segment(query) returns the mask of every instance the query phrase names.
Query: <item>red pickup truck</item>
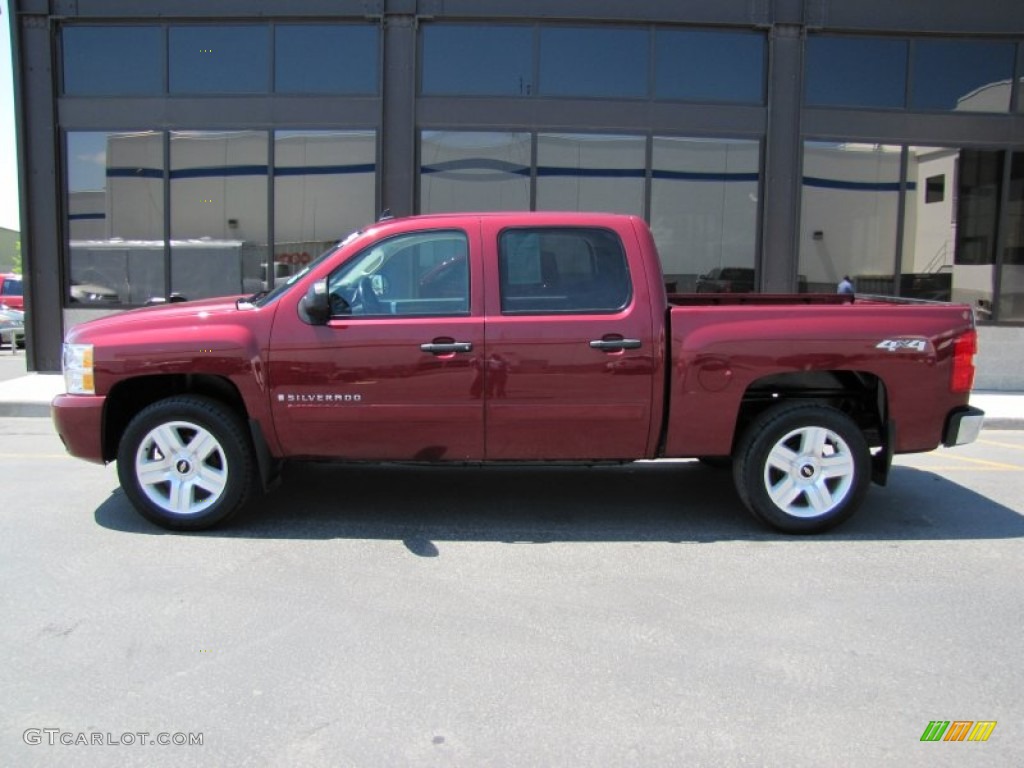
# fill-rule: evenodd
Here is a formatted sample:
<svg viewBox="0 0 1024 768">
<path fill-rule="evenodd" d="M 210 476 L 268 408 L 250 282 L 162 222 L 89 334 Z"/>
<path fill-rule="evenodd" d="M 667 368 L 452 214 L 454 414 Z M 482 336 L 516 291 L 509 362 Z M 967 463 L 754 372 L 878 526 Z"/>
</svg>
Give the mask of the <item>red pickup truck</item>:
<svg viewBox="0 0 1024 768">
<path fill-rule="evenodd" d="M 982 426 L 983 413 L 968 405 L 977 342 L 972 310 L 966 305 L 897 302 L 838 295 L 667 295 L 655 244 L 646 223 L 635 217 L 607 214 L 503 213 L 425 216 L 382 221 L 350 236 L 272 292 L 140 309 L 78 325 L 67 334 L 63 355 L 67 392 L 53 400 L 54 424 L 70 454 L 99 463 L 117 460 L 120 483 L 142 516 L 169 529 L 199 529 L 219 523 L 273 483 L 284 460 L 451 462 L 597 462 L 689 457 L 731 466 L 739 496 L 758 519 L 785 532 L 808 533 L 825 530 L 852 515 L 872 480 L 884 484 L 893 455 L 971 442 Z"/>
</svg>

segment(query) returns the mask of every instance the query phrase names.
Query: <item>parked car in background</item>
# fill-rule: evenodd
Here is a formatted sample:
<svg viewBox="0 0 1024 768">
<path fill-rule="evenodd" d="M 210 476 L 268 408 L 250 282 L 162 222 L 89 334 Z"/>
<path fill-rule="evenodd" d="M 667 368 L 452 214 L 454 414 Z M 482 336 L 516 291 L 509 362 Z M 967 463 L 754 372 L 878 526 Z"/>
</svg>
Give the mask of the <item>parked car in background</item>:
<svg viewBox="0 0 1024 768">
<path fill-rule="evenodd" d="M 13 352 L 14 347 L 25 348 L 24 317 L 24 312 L 14 309 L 0 307 L 0 345 L 10 344 Z"/>
<path fill-rule="evenodd" d="M 24 311 L 24 297 L 22 276 L 9 273 L 4 274 L 0 274 L 0 305 L 4 305 L 9 308 L 21 311 Z"/>
<path fill-rule="evenodd" d="M 101 304 L 116 304 L 119 300 L 119 296 L 116 290 L 102 285 L 90 283 L 82 283 L 72 279 L 70 286 L 70 303 Z"/>
<path fill-rule="evenodd" d="M 755 273 L 753 268 L 722 267 L 712 269 L 709 273 L 699 276 L 696 285 L 696 293 L 745 293 L 754 291 L 754 283 Z"/>
</svg>

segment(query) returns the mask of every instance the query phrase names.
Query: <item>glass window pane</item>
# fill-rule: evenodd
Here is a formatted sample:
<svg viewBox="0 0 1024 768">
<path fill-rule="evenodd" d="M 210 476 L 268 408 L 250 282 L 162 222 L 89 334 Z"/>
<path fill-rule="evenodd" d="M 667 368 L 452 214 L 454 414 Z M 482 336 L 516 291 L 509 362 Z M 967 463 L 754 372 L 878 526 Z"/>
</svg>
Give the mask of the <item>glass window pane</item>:
<svg viewBox="0 0 1024 768">
<path fill-rule="evenodd" d="M 164 89 L 163 58 L 163 33 L 159 27 L 65 27 L 62 32 L 64 93 L 71 95 L 141 95 L 162 93 Z"/>
<path fill-rule="evenodd" d="M 799 261 L 799 286 L 801 291 L 820 292 L 835 292 L 843 276 L 849 276 L 857 292 L 894 295 L 897 288 L 894 275 L 900 179 L 901 147 L 889 145 L 839 144 L 806 142 L 804 146 Z"/>
<path fill-rule="evenodd" d="M 419 316 L 468 314 L 470 281 L 467 237 L 462 231 L 430 231 L 397 236 L 374 244 L 349 260 L 328 279 L 333 316 Z"/>
<path fill-rule="evenodd" d="M 988 320 L 992 314 L 998 212 L 1004 157 L 1002 151 L 983 151 L 943 147 L 911 146 L 908 153 L 906 210 L 900 286 L 900 295 L 916 298 L 965 302 L 974 305 L 979 320 Z M 946 189 L 942 197 L 929 193 L 929 186 L 938 177 L 944 178 Z"/>
<path fill-rule="evenodd" d="M 67 226 L 70 260 L 70 304 L 76 306 L 141 305 L 151 298 L 164 296 L 164 256 L 163 135 L 158 132 L 72 132 L 67 134 Z"/>
<path fill-rule="evenodd" d="M 535 91 L 533 81 L 533 29 L 529 27 L 462 25 L 424 25 L 422 33 L 423 59 L 422 93 L 428 94 L 531 96 Z"/>
<path fill-rule="evenodd" d="M 653 146 L 651 224 L 670 290 L 677 292 L 740 292 L 754 290 L 754 272 L 758 226 L 760 147 L 757 141 L 712 140 L 655 136 Z"/>
<path fill-rule="evenodd" d="M 655 98 L 718 102 L 762 103 L 764 98 L 764 36 L 760 34 L 693 30 L 686 31 L 658 30 L 656 42 Z"/>
<path fill-rule="evenodd" d="M 267 222 L 267 169 L 268 142 L 266 133 L 257 131 L 221 132 L 197 132 L 172 132 L 170 157 L 171 213 L 171 291 L 188 299 L 256 292 L 264 287 L 264 271 L 268 253 Z"/>
<path fill-rule="evenodd" d="M 1017 85 L 1017 96 L 1016 107 L 1018 112 L 1024 112 L 1024 76 L 1019 78 Z M 1021 47 L 1020 59 L 1024 62 L 1024 46 Z"/>
<path fill-rule="evenodd" d="M 903 108 L 905 103 L 908 43 L 904 40 L 846 37 L 810 36 L 806 42 L 805 92 L 806 104 L 813 106 L 835 106 Z"/>
<path fill-rule="evenodd" d="M 622 243 L 615 234 L 607 230 L 583 228 L 536 228 L 507 230 L 499 237 L 499 278 L 502 312 L 508 314 L 587 313 L 619 311 L 627 305 L 632 295 L 630 276 Z"/>
<path fill-rule="evenodd" d="M 914 73 L 911 100 L 912 108 L 931 110 L 949 110 L 969 112 L 1007 112 L 1010 104 L 1010 87 L 1013 77 L 1015 46 L 1011 43 L 998 43 L 978 41 L 918 40 L 914 44 Z"/>
<path fill-rule="evenodd" d="M 1024 153 L 1018 152 L 1012 156 L 1006 224 L 1006 234 L 1000 290 L 1000 320 L 1009 321 L 1024 321 Z"/>
<path fill-rule="evenodd" d="M 914 298 L 949 301 L 952 296 L 956 226 L 956 196 L 954 191 L 959 165 L 959 150 L 950 148 L 910 146 L 908 152 L 905 216 L 899 295 Z"/>
<path fill-rule="evenodd" d="M 270 63 L 269 27 L 264 26 L 200 26 L 172 27 L 169 32 L 169 68 L 171 93 L 259 93 L 269 91 Z"/>
<path fill-rule="evenodd" d="M 315 26 L 301 25 L 278 25 L 275 30 L 275 91 L 286 93 L 321 93 L 374 94 L 378 93 L 379 49 L 379 27 L 367 25 L 324 25 Z"/>
<path fill-rule="evenodd" d="M 646 139 L 635 136 L 568 134 L 540 134 L 538 138 L 537 163 L 536 209 L 609 212 L 643 215 L 646 166 L 645 153 Z"/>
<path fill-rule="evenodd" d="M 420 211 L 424 213 L 500 210 L 530 210 L 531 137 L 529 133 L 441 132 L 426 131 L 421 134 L 420 157 Z"/>
<path fill-rule="evenodd" d="M 275 133 L 274 204 L 275 239 L 274 250 L 274 285 L 282 282 L 346 235 L 376 219 L 376 133 L 372 131 L 280 131 Z"/>
<path fill-rule="evenodd" d="M 644 29 L 556 28 L 541 29 L 540 70 L 540 91 L 543 95 L 560 96 L 646 97 L 648 93 L 649 48 L 650 34 Z"/>
</svg>

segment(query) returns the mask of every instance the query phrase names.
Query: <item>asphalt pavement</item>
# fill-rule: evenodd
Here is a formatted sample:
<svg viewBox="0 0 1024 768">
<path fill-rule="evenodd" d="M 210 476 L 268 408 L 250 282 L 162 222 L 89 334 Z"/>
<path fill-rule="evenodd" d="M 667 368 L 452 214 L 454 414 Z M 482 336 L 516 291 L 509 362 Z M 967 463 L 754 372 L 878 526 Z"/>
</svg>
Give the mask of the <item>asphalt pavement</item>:
<svg viewBox="0 0 1024 768">
<path fill-rule="evenodd" d="M 0 546 L 0 765 L 21 768 L 160 768 L 406 766 L 413 768 L 673 768 L 677 766 L 821 768 L 1020 766 L 1024 729 L 1024 592 L 1024 431 L 988 432 L 970 446 L 896 458 L 887 488 L 870 488 L 863 507 L 846 525 L 817 537 L 786 536 L 766 530 L 743 509 L 728 474 L 690 460 L 607 467 L 426 467 L 300 464 L 289 466 L 281 486 L 216 530 L 173 536 L 140 518 L 119 486 L 115 468 L 69 459 L 44 418 L 0 418 L 0 465 L 3 471 Z M 935 727 L 987 723 L 985 741 L 921 741 Z"/>
</svg>

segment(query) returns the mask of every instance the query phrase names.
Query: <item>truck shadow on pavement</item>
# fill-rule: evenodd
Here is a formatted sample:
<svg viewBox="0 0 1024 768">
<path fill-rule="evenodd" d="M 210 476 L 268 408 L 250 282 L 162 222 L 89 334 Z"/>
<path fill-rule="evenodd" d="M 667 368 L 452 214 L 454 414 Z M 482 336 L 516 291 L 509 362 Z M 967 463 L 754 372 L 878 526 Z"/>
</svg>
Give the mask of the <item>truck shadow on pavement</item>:
<svg viewBox="0 0 1024 768">
<path fill-rule="evenodd" d="M 805 540 L 770 531 L 753 518 L 738 500 L 729 471 L 712 469 L 693 461 L 594 467 L 552 466 L 428 466 L 295 464 L 287 467 L 282 484 L 218 528 L 191 535 L 262 539 L 365 539 L 402 541 L 412 554 L 429 557 L 439 554 L 434 542 L 482 541 L 505 542 L 712 542 L 730 540 Z M 1024 518 L 1020 513 L 934 473 L 906 467 L 894 468 L 887 488 L 872 487 L 858 513 L 838 529 L 812 537 L 817 541 L 991 539 L 1024 537 Z M 97 523 L 109 529 L 140 534 L 167 534 L 138 515 L 119 488 L 94 512 Z"/>
</svg>

